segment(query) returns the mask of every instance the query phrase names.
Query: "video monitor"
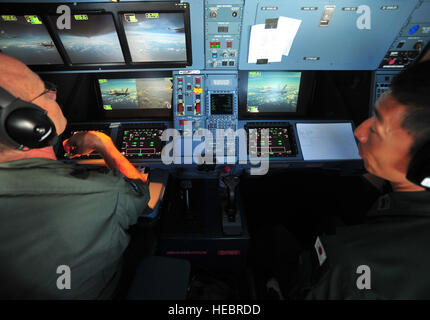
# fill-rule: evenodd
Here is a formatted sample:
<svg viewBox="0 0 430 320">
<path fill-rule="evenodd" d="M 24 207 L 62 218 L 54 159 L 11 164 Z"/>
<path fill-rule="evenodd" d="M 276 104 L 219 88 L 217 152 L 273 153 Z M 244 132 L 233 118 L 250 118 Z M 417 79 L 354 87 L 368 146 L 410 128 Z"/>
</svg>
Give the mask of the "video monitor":
<svg viewBox="0 0 430 320">
<path fill-rule="evenodd" d="M 110 137 L 111 131 L 108 124 L 100 124 L 82 123 L 78 124 L 74 124 L 68 124 L 65 130 L 60 137 L 60 143 L 58 144 L 58 148 L 56 152 L 57 158 L 59 160 L 70 160 L 66 152 L 63 147 L 64 140 L 68 139 L 76 133 L 83 131 L 98 131 L 104 133 Z M 73 158 L 73 160 L 83 160 L 102 159 L 101 155 L 95 152 L 90 153 L 90 154 Z"/>
<path fill-rule="evenodd" d="M 63 64 L 63 61 L 47 29 L 40 16 L 36 15 L 0 15 L 0 52 L 13 57 L 28 65 L 52 65 Z"/>
<path fill-rule="evenodd" d="M 276 118 L 283 115 L 288 116 L 295 116 L 304 114 L 306 107 L 312 96 L 313 77 L 311 72 L 287 71 L 242 71 L 240 75 L 240 79 L 239 83 L 240 89 L 239 101 L 240 105 L 240 114 L 246 118 L 271 117 Z"/>
<path fill-rule="evenodd" d="M 117 78 L 98 78 L 97 82 L 100 95 L 101 104 L 106 118 L 144 118 L 154 116 L 169 117 L 171 112 L 173 92 L 173 79 L 170 73 L 169 75 L 150 75 L 140 78 L 129 78 L 125 79 Z"/>
<path fill-rule="evenodd" d="M 170 62 L 175 63 L 180 62 L 187 63 L 187 44 L 185 18 L 184 12 L 147 12 L 141 13 L 135 12 L 121 13 L 121 18 L 130 52 L 132 62 L 136 63 L 159 62 Z"/>
<path fill-rule="evenodd" d="M 72 14 L 71 19 L 71 29 L 56 29 L 57 32 L 66 52 L 70 59 L 72 64 L 113 64 L 124 63 L 124 58 L 112 14 Z M 57 16 L 49 16 L 53 25 L 56 26 Z"/>
<path fill-rule="evenodd" d="M 211 115 L 229 115 L 233 114 L 233 95 L 231 94 L 211 94 L 210 97 L 210 107 Z"/>
</svg>

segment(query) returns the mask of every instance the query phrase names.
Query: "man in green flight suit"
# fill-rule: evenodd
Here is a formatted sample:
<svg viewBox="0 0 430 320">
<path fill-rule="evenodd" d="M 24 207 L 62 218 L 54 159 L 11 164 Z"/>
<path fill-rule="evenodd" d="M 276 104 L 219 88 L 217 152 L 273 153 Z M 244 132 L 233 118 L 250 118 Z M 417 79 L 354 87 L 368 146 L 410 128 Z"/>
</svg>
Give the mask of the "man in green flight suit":
<svg viewBox="0 0 430 320">
<path fill-rule="evenodd" d="M 265 270 L 269 269 L 272 277 L 267 283 L 267 288 L 276 292 L 281 299 L 430 299 L 430 193 L 424 187 L 430 187 L 429 179 L 425 179 L 430 172 L 430 60 L 413 65 L 396 76 L 389 90 L 379 98 L 374 107 L 374 115 L 362 123 L 354 133 L 359 142 L 358 148 L 368 174 L 365 176 L 375 185 L 388 184 L 389 192 L 381 195 L 368 213 L 365 224 L 339 227 L 334 235 L 322 235 L 316 239 L 313 246 L 304 250 L 293 235 L 282 226 L 272 229 L 269 242 L 274 253 L 261 260 L 275 261 L 274 266 L 262 265 Z M 425 177 L 418 180 L 412 179 L 410 174 L 417 163 L 415 159 L 423 159 Z M 268 247 L 264 247 L 261 254 L 266 254 Z"/>
<path fill-rule="evenodd" d="M 101 154 L 109 170 L 102 172 L 91 170 L 84 175 L 75 174 L 79 166 L 65 164 L 57 160 L 52 146 L 25 151 L 14 149 L 0 140 L 0 299 L 99 299 L 112 298 L 120 278 L 123 253 L 130 241 L 126 230 L 137 221 L 138 217 L 147 207 L 154 208 L 163 186 L 155 183 L 147 183 L 147 175 L 140 172 L 118 151 L 109 136 L 91 130 L 76 134 L 64 143 L 65 149 L 75 156 L 95 151 Z M 67 122 L 56 100 L 56 93 L 47 89 L 41 79 L 21 62 L 0 53 L 0 86 L 16 98 L 33 103 L 46 110 L 49 117 L 54 123 L 58 134 L 63 133 Z"/>
</svg>

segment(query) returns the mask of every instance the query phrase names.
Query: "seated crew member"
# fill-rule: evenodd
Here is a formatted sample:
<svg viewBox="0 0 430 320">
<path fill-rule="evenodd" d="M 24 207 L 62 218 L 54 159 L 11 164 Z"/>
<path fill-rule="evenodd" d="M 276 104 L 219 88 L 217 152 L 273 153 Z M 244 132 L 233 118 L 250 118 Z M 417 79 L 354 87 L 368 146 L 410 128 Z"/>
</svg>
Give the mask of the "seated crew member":
<svg viewBox="0 0 430 320">
<path fill-rule="evenodd" d="M 100 153 L 111 170 L 100 171 L 88 170 L 84 175 L 77 165 L 70 165 L 57 161 L 52 147 L 20 151 L 0 142 L 0 299 L 97 299 L 112 298 L 120 277 L 123 253 L 130 241 L 125 229 L 136 223 L 138 216 L 148 206 L 152 209 L 156 202 L 160 185 L 154 184 L 147 185 L 147 175 L 141 173 L 120 154 L 109 137 L 101 133 L 89 131 L 77 134 L 65 143 L 65 147 L 76 155 L 89 153 L 95 150 Z M 0 53 L 0 86 L 16 97 L 33 103 L 46 110 L 59 135 L 63 132 L 67 123 L 56 100 L 56 94 L 47 90 L 40 78 L 21 62 Z M 68 273 L 70 282 L 64 278 Z"/>
<path fill-rule="evenodd" d="M 272 229 L 277 232 L 272 237 L 276 248 L 282 247 L 268 260 L 274 262 L 270 272 L 274 278 L 267 282 L 267 287 L 280 292 L 280 297 L 291 299 L 430 299 L 430 293 L 430 231 L 430 192 L 408 180 L 406 176 L 411 158 L 423 143 L 430 140 L 430 60 L 416 64 L 398 75 L 393 81 L 390 90 L 379 99 L 375 105 L 375 115 L 361 124 L 354 133 L 359 142 L 359 151 L 369 175 L 388 182 L 392 190 L 378 199 L 368 213 L 366 223 L 358 225 L 339 227 L 335 235 L 320 236 L 321 247 L 315 241 L 315 247 L 302 251 L 295 237 L 283 227 Z"/>
</svg>

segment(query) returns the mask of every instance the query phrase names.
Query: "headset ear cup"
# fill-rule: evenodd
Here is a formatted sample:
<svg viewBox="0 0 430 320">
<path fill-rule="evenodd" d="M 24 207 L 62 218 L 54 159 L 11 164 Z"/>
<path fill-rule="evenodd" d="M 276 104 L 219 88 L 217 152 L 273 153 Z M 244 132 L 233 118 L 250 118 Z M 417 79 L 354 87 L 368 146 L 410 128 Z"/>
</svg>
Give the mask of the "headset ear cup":
<svg viewBox="0 0 430 320">
<path fill-rule="evenodd" d="M 19 144 L 29 148 L 41 148 L 55 144 L 57 139 L 56 129 L 54 124 L 47 115 L 45 110 L 35 107 L 28 106 L 17 109 L 11 112 L 6 119 L 6 131 L 11 138 Z"/>
<path fill-rule="evenodd" d="M 426 188 L 430 188 L 430 141 L 425 142 L 415 153 L 411 159 L 408 167 L 408 171 L 406 176 L 408 180 L 418 185 Z"/>
</svg>

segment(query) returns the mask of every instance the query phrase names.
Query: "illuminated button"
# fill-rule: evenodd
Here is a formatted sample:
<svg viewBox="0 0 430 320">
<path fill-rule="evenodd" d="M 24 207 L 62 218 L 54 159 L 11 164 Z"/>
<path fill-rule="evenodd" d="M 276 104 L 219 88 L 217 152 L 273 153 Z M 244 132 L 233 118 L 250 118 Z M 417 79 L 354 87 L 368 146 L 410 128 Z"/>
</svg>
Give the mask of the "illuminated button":
<svg viewBox="0 0 430 320">
<path fill-rule="evenodd" d="M 182 78 L 178 78 L 177 80 L 179 85 L 182 85 L 183 81 L 183 79 Z"/>
<path fill-rule="evenodd" d="M 417 32 L 419 28 L 419 25 L 413 25 L 415 26 L 411 27 L 408 33 L 411 35 Z"/>
<path fill-rule="evenodd" d="M 395 64 L 396 60 L 397 59 L 392 59 L 387 63 L 390 65 L 391 65 Z"/>
<path fill-rule="evenodd" d="M 201 78 L 195 78 L 195 84 L 200 85 L 201 83 Z"/>
<path fill-rule="evenodd" d="M 182 113 L 183 111 L 183 103 L 179 103 L 178 106 L 178 113 Z"/>
<path fill-rule="evenodd" d="M 227 48 L 232 48 L 232 42 L 230 41 L 226 43 Z"/>
<path fill-rule="evenodd" d="M 200 103 L 196 103 L 196 113 L 200 113 L 201 108 Z"/>
<path fill-rule="evenodd" d="M 217 58 L 217 53 L 213 53 L 212 56 L 213 58 Z"/>
</svg>

